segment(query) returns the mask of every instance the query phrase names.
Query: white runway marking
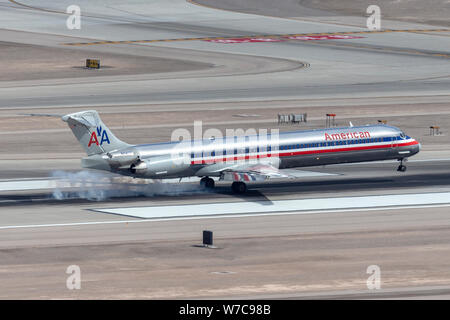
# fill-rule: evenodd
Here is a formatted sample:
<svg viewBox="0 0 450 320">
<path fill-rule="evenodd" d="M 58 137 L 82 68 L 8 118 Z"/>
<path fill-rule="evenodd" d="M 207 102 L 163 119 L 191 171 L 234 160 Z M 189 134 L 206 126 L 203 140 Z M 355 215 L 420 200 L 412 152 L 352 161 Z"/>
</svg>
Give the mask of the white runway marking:
<svg viewBox="0 0 450 320">
<path fill-rule="evenodd" d="M 53 223 L 29 225 L 20 225 L 0 226 L 0 230 L 12 229 L 35 228 L 64 227 L 66 227 L 96 225 L 121 224 L 136 223 L 145 223 L 162 221 L 175 220 L 173 221 L 182 220 L 211 219 L 226 218 L 232 218 L 247 217 L 250 215 L 244 214 L 238 215 L 222 215 L 212 216 L 190 217 L 167 218 L 155 219 L 126 220 L 104 221 L 77 222 L 67 223 Z M 396 210 L 429 208 L 450 207 L 450 204 L 438 204 L 436 205 L 412 206 L 380 207 L 378 208 L 353 209 L 335 210 L 309 211 L 288 212 L 280 213 L 265 213 L 253 214 L 249 216 L 272 216 L 276 215 L 278 216 L 282 215 L 315 214 L 338 213 L 347 212 L 372 211 L 383 210 Z"/>
<path fill-rule="evenodd" d="M 49 189 L 53 188 L 55 184 L 54 181 L 50 180 L 19 180 L 15 181 L 0 181 L 0 191 L 19 191 L 30 190 Z"/>
<path fill-rule="evenodd" d="M 19 191 L 34 190 L 51 189 L 56 187 L 61 188 L 77 187 L 77 184 L 72 183 L 65 181 L 56 181 L 56 179 L 33 179 L 25 178 L 27 179 L 0 180 L 0 191 Z M 313 171 L 309 171 L 294 169 L 284 169 L 283 172 L 298 178 L 302 178 L 326 176 L 332 176 L 338 174 Z M 343 166 L 349 166 L 367 164 L 367 165 L 385 163 L 383 164 L 396 163 L 399 161 L 391 161 L 381 161 L 361 163 L 339 164 Z M 439 159 L 425 159 L 409 160 L 409 163 L 420 162 L 450 161 L 450 158 L 445 158 Z M 183 178 L 181 182 L 185 183 L 198 182 L 201 178 L 195 177 Z M 163 183 L 179 183 L 179 179 L 164 179 Z"/>
<path fill-rule="evenodd" d="M 307 171 L 295 169 L 281 169 L 280 172 L 284 174 L 289 175 L 296 178 L 304 178 L 313 177 L 330 176 L 334 176 L 339 174 L 332 173 L 328 173 L 312 171 Z"/>
<path fill-rule="evenodd" d="M 309 212 L 333 210 L 348 210 L 357 209 L 380 208 L 403 206 L 421 206 L 441 204 L 450 204 L 450 192 L 443 193 L 432 193 L 410 194 L 370 196 L 329 198 L 291 200 L 264 201 L 250 202 L 221 203 L 163 206 L 97 209 L 96 211 L 139 218 L 150 219 L 167 219 L 191 217 L 224 216 L 222 215 L 242 215 L 295 212 L 298 214 Z"/>
<path fill-rule="evenodd" d="M 86 180 L 82 178 L 75 178 L 73 182 L 67 179 L 28 179 L 6 180 L 0 180 L 0 191 L 15 191 L 38 190 L 60 188 L 73 188 L 92 185 L 96 185 L 100 189 L 102 181 L 92 181 L 88 179 Z M 297 178 L 315 177 L 326 176 L 331 176 L 336 174 L 292 169 L 281 170 L 281 171 Z M 192 183 L 200 181 L 200 177 L 188 177 L 182 179 L 181 183 Z M 176 184 L 180 183 L 180 179 L 176 178 L 177 179 L 162 179 L 161 182 L 164 183 Z M 218 177 L 213 179 L 218 180 Z"/>
</svg>

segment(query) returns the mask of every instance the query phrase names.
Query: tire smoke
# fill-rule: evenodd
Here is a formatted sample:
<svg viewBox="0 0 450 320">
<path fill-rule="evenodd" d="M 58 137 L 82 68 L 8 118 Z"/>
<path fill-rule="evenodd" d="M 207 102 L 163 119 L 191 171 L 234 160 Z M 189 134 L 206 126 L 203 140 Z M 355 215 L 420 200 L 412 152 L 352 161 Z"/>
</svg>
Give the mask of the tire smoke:
<svg viewBox="0 0 450 320">
<path fill-rule="evenodd" d="M 78 199 L 84 199 L 92 201 L 103 201 L 111 198 L 132 197 L 148 197 L 161 195 L 170 196 L 188 195 L 191 194 L 205 192 L 198 184 L 184 183 L 166 183 L 149 179 L 141 179 L 116 175 L 114 174 L 85 170 L 77 172 L 56 171 L 51 174 L 51 178 L 53 178 L 54 182 L 52 198 L 59 200 Z"/>
</svg>

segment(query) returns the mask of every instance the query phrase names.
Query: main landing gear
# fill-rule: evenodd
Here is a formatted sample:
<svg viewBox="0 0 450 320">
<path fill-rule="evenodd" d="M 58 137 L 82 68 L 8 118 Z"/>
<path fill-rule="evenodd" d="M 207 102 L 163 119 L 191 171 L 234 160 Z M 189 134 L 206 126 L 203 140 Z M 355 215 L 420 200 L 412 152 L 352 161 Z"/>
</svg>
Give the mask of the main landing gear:
<svg viewBox="0 0 450 320">
<path fill-rule="evenodd" d="M 232 183 L 231 188 L 233 193 L 238 194 L 242 194 L 246 193 L 247 189 L 247 185 L 243 182 L 239 181 L 236 181 Z M 210 190 L 214 188 L 215 184 L 215 182 L 212 178 L 208 177 L 204 177 L 200 180 L 200 184 L 202 188 Z"/>
<path fill-rule="evenodd" d="M 213 189 L 215 185 L 215 181 L 211 178 L 207 177 L 203 177 L 200 181 L 200 184 L 203 188 L 208 189 Z"/>
<path fill-rule="evenodd" d="M 240 181 L 234 181 L 231 186 L 232 192 L 238 194 L 242 194 L 246 192 L 247 191 L 247 187 L 245 183 Z"/>
<path fill-rule="evenodd" d="M 400 164 L 397 169 L 397 171 L 401 172 L 405 172 L 407 169 L 408 168 L 404 165 L 404 161 L 407 161 L 404 159 L 400 159 L 399 158 Z"/>
</svg>

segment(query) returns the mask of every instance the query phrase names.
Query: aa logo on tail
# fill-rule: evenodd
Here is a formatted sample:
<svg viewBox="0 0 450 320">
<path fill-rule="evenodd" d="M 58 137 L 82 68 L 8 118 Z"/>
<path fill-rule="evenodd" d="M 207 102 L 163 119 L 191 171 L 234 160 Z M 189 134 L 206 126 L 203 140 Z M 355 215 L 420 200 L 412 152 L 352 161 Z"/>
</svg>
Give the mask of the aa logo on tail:
<svg viewBox="0 0 450 320">
<path fill-rule="evenodd" d="M 88 146 L 89 147 L 93 144 L 97 145 L 97 146 L 101 145 L 105 142 L 110 145 L 110 141 L 106 130 L 103 130 L 102 127 L 97 127 L 97 131 L 92 132 Z M 98 137 L 101 137 L 100 142 L 99 141 Z"/>
</svg>

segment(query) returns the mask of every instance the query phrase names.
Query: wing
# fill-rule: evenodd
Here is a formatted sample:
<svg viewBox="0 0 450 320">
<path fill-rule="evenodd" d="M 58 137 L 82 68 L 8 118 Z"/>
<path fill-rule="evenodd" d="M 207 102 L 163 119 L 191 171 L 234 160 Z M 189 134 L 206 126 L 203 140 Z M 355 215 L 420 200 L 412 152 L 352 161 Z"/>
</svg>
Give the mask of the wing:
<svg viewBox="0 0 450 320">
<path fill-rule="evenodd" d="M 221 172 L 220 179 L 226 181 L 241 181 L 245 182 L 254 181 L 263 181 L 270 178 L 292 178 L 292 176 L 283 173 L 275 167 L 267 164 L 244 164 L 241 165 L 225 169 Z"/>
</svg>

